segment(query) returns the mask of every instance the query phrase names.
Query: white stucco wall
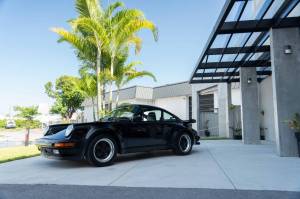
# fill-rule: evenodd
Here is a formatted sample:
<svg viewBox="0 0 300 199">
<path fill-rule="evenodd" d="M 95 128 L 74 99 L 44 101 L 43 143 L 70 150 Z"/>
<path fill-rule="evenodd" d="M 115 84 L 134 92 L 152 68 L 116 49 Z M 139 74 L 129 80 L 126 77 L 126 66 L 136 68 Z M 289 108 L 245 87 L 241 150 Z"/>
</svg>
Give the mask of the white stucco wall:
<svg viewBox="0 0 300 199">
<path fill-rule="evenodd" d="M 180 118 L 180 119 L 187 120 L 188 118 L 188 97 L 186 96 L 182 96 L 178 97 L 162 98 L 154 100 L 154 105 L 162 108 L 174 114 Z"/>
<path fill-rule="evenodd" d="M 266 128 L 265 131 L 266 140 L 275 142 L 274 123 L 274 112 L 273 95 L 272 84 L 272 80 L 271 76 L 270 76 L 260 83 L 259 87 L 260 105 L 260 111 L 264 111 L 264 114 L 260 114 L 261 116 L 261 127 Z"/>
<path fill-rule="evenodd" d="M 233 105 L 241 105 L 241 93 L 239 88 L 233 88 L 231 91 L 231 100 Z"/>
</svg>

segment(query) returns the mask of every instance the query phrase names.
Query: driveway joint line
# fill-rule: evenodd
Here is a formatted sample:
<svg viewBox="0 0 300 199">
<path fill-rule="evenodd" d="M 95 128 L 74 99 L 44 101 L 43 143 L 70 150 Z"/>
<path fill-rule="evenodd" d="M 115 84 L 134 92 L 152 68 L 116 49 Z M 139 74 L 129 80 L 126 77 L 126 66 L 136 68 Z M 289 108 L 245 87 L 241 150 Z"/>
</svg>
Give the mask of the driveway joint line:
<svg viewBox="0 0 300 199">
<path fill-rule="evenodd" d="M 115 179 L 110 182 L 109 184 L 108 182 L 108 186 L 111 186 L 112 185 L 119 180 L 124 176 L 127 174 L 139 164 L 137 163 L 135 164 L 122 174 Z"/>
<path fill-rule="evenodd" d="M 232 186 L 233 186 L 234 190 L 237 190 L 237 188 L 234 183 L 233 181 L 229 176 L 221 165 L 217 160 L 212 153 L 209 148 L 207 148 L 208 152 L 212 158 L 213 160 L 217 165 L 226 177 Z"/>
</svg>

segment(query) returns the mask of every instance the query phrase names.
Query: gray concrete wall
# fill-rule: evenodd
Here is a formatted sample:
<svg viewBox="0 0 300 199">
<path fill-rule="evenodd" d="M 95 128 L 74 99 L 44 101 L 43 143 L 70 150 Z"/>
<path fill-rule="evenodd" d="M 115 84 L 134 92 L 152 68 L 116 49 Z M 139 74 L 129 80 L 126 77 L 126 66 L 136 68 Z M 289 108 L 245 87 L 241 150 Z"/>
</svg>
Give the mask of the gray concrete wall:
<svg viewBox="0 0 300 199">
<path fill-rule="evenodd" d="M 288 28 L 284 29 L 271 29 L 271 52 L 272 68 L 273 74 L 272 76 L 273 84 L 274 117 L 275 121 L 275 133 L 276 137 L 277 151 L 280 156 L 298 156 L 296 140 L 293 131 L 289 129 L 285 121 L 288 119 L 292 118 L 295 113 L 300 113 L 300 33 L 299 28 Z M 290 45 L 292 48 L 292 54 L 284 54 L 285 45 Z"/>
<path fill-rule="evenodd" d="M 258 91 L 258 85 L 257 81 L 256 68 L 242 68 L 244 67 L 240 68 L 240 79 L 241 101 L 241 110 L 242 130 L 243 142 L 246 144 L 259 144 L 260 142 L 260 127 L 259 129 L 260 121 L 259 114 Z M 247 83 L 249 79 L 251 79 L 251 83 Z"/>
<path fill-rule="evenodd" d="M 219 136 L 222 137 L 226 137 L 231 138 L 232 136 L 232 131 L 230 127 L 232 127 L 232 118 L 230 109 L 231 103 L 231 84 L 224 83 L 220 83 L 219 85 L 218 83 L 218 116 Z"/>
<path fill-rule="evenodd" d="M 272 77 L 270 76 L 265 79 L 259 84 L 260 98 L 260 107 L 261 115 L 260 113 L 261 123 L 261 127 L 264 128 L 265 137 L 266 141 L 275 142 L 274 117 L 274 107 L 273 100 L 272 81 Z"/>
</svg>

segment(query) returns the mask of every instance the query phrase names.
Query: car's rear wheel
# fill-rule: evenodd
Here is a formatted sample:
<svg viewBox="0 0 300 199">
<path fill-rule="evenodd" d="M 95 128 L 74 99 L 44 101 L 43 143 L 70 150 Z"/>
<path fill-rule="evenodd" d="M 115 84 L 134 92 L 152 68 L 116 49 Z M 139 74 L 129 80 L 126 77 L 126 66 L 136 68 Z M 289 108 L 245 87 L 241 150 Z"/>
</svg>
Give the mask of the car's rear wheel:
<svg viewBox="0 0 300 199">
<path fill-rule="evenodd" d="M 117 151 L 117 146 L 116 142 L 111 136 L 107 135 L 101 135 L 96 137 L 95 137 L 88 146 L 87 157 L 88 162 L 93 165 L 98 167 L 111 165 L 114 161 L 116 157 Z"/>
<path fill-rule="evenodd" d="M 193 145 L 192 139 L 190 135 L 187 133 L 180 133 L 175 139 L 174 148 L 173 150 L 176 154 L 181 155 L 187 155 L 191 152 Z"/>
</svg>

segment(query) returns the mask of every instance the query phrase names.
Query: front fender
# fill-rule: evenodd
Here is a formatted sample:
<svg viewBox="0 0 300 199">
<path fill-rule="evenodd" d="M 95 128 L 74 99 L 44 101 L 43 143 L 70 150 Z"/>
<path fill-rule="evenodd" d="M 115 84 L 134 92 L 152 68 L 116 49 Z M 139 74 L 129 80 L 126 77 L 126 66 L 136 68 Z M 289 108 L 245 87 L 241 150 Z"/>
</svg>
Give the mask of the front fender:
<svg viewBox="0 0 300 199">
<path fill-rule="evenodd" d="M 120 148 L 122 146 L 121 137 L 119 133 L 115 133 L 116 129 L 115 130 L 112 126 L 102 127 L 92 126 L 88 132 L 86 134 L 83 141 L 84 142 L 83 147 L 82 153 L 82 157 L 84 157 L 90 142 L 98 135 L 107 133 L 108 134 L 109 134 L 115 138 Z"/>
</svg>

